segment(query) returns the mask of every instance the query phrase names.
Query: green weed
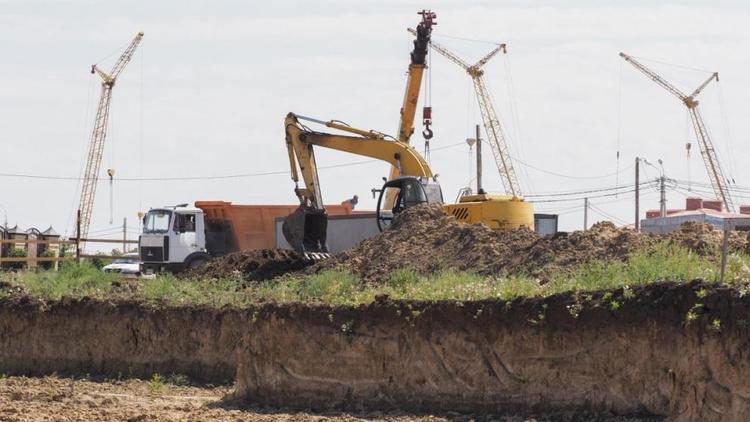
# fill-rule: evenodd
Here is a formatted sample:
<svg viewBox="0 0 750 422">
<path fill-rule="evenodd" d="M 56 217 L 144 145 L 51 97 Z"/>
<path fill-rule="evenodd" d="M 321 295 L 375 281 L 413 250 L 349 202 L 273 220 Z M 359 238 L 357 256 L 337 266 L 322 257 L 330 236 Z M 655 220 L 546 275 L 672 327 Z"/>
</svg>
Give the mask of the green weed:
<svg viewBox="0 0 750 422">
<path fill-rule="evenodd" d="M 149 390 L 152 394 L 156 394 L 163 390 L 165 385 L 165 381 L 163 377 L 157 373 L 154 373 L 151 378 L 149 382 Z"/>
</svg>

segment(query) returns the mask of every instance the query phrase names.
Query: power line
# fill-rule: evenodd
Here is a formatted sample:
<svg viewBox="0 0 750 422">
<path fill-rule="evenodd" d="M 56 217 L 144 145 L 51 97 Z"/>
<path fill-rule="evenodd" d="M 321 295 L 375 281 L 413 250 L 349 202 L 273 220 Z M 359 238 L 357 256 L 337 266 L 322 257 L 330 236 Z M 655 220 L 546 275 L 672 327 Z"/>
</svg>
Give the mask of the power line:
<svg viewBox="0 0 750 422">
<path fill-rule="evenodd" d="M 577 176 L 567 175 L 543 169 L 532 165 L 525 162 L 521 160 L 516 157 L 512 157 L 514 161 L 515 161 L 527 167 L 540 172 L 558 177 L 580 180 L 602 179 L 611 177 L 616 176 L 634 167 L 635 164 L 631 164 L 627 167 L 620 170 L 616 172 L 608 174 L 596 176 Z"/>
<path fill-rule="evenodd" d="M 590 202 L 588 204 L 591 209 L 602 217 L 610 219 L 610 221 L 613 221 L 622 225 L 625 225 L 630 224 L 621 219 L 603 210 L 597 206 Z"/>
<path fill-rule="evenodd" d="M 563 198 L 547 199 L 528 201 L 535 204 L 538 203 L 552 203 L 563 202 L 580 201 L 586 198 L 581 196 L 573 198 Z M 626 191 L 613 192 L 609 193 L 604 193 L 599 195 L 587 196 L 590 199 L 601 198 L 606 197 L 610 197 L 623 194 L 636 192 L 634 188 Z M 651 190 L 655 188 L 654 186 L 650 186 Z M 642 192 L 646 192 L 643 189 Z"/>
<path fill-rule="evenodd" d="M 288 170 L 282 171 L 273 171 L 253 173 L 248 173 L 232 174 L 212 176 L 196 176 L 174 177 L 143 178 L 137 177 L 132 178 L 126 177 L 115 178 L 115 181 L 179 181 L 202 180 L 214 180 L 229 179 L 246 178 L 289 174 Z M 47 180 L 59 180 L 80 181 L 83 177 L 53 176 L 13 173 L 0 173 L 0 177 L 10 177 Z M 317 167 L 319 169 L 329 169 L 338 168 L 361 165 L 381 161 L 374 159 Z M 465 145 L 465 141 L 456 143 L 432 149 L 432 151 L 438 151 Z"/>
<path fill-rule="evenodd" d="M 573 191 L 557 192 L 553 192 L 537 194 L 533 194 L 525 195 L 525 197 L 530 198 L 546 197 L 569 196 L 575 196 L 584 194 L 604 192 L 614 191 L 636 187 L 634 183 L 629 185 L 623 185 L 610 187 L 606 187 L 586 190 Z M 656 181 L 652 180 L 653 181 L 644 181 L 639 183 L 639 186 L 644 187 L 655 186 Z"/>
</svg>

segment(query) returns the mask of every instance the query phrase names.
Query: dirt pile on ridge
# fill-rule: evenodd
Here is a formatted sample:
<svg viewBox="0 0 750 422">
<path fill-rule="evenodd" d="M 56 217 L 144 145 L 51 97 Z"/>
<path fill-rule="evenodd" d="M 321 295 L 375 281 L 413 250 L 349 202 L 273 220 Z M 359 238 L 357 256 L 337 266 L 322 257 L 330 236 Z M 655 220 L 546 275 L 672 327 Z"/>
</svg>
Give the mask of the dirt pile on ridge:
<svg viewBox="0 0 750 422">
<path fill-rule="evenodd" d="M 426 275 L 441 270 L 469 271 L 482 275 L 498 275 L 504 273 L 524 273 L 546 282 L 553 271 L 572 269 L 593 259 L 608 259 L 625 260 L 633 253 L 644 249 L 661 239 L 666 239 L 702 254 L 719 251 L 723 233 L 707 223 L 687 223 L 679 230 L 667 236 L 661 236 L 639 233 L 627 228 L 618 228 L 610 222 L 599 222 L 588 230 L 569 233 L 562 232 L 552 236 L 541 237 L 526 228 L 496 232 L 481 224 L 464 224 L 445 214 L 440 206 L 426 205 L 411 208 L 398 215 L 389 229 L 357 246 L 307 270 L 313 272 L 324 269 L 341 268 L 352 272 L 366 282 L 384 281 L 393 270 L 408 267 Z M 730 250 L 735 251 L 748 251 L 747 237 L 735 231 L 730 237 Z"/>
<path fill-rule="evenodd" d="M 213 259 L 196 268 L 181 274 L 185 278 L 221 278 L 237 276 L 250 281 L 261 281 L 271 279 L 284 274 L 301 270 L 313 264 L 313 261 L 306 259 L 295 251 L 278 249 L 263 249 L 237 252 Z"/>
<path fill-rule="evenodd" d="M 430 273 L 450 269 L 488 274 L 495 273 L 512 264 L 515 248 L 527 248 L 539 238 L 534 232 L 526 229 L 501 232 L 496 232 L 481 224 L 470 225 L 457 222 L 454 218 L 446 215 L 439 205 L 427 205 L 410 208 L 396 216 L 391 227 L 382 233 L 364 241 L 357 246 L 315 266 L 315 270 L 343 267 L 360 277 L 365 281 L 379 281 L 385 279 L 393 270 L 408 267 L 416 270 L 421 273 Z"/>
<path fill-rule="evenodd" d="M 587 231 L 561 232 L 549 237 L 539 238 L 530 248 L 517 250 L 518 265 L 511 268 L 511 272 L 523 272 L 538 277 L 544 281 L 554 269 L 571 269 L 592 259 L 608 259 L 625 260 L 634 252 L 646 247 L 654 242 L 655 237 L 638 233 L 629 229 L 618 228 L 610 222 L 600 222 L 595 224 Z"/>
<path fill-rule="evenodd" d="M 238 252 L 214 259 L 184 275 L 193 278 L 221 278 L 235 276 L 251 281 L 265 281 L 287 273 L 302 271 L 309 273 L 335 268 L 347 270 L 367 282 L 382 282 L 396 269 L 411 268 L 425 275 L 445 270 L 467 271 L 487 276 L 522 273 L 538 278 L 542 282 L 548 281 L 553 273 L 562 270 L 571 270 L 588 261 L 599 259 L 610 260 L 625 260 L 635 252 L 644 250 L 660 240 L 668 240 L 702 255 L 718 253 L 722 243 L 723 233 L 712 225 L 694 222 L 685 223 L 681 228 L 666 236 L 639 233 L 629 228 L 619 228 L 609 222 L 599 222 L 586 231 L 562 232 L 544 238 L 525 228 L 496 232 L 481 224 L 464 224 L 447 215 L 438 205 L 424 205 L 407 209 L 397 216 L 388 230 L 364 241 L 356 247 L 316 264 L 293 251 L 270 249 Z M 742 232 L 732 232 L 729 239 L 730 252 L 750 252 L 747 235 Z"/>
<path fill-rule="evenodd" d="M 720 250 L 723 240 L 723 231 L 709 224 L 696 222 L 686 222 L 681 225 L 680 229 L 670 233 L 667 237 L 672 241 L 700 254 L 706 254 L 718 252 Z M 728 241 L 729 250 L 733 252 L 748 252 L 749 240 L 748 234 L 744 232 L 731 231 Z"/>
</svg>

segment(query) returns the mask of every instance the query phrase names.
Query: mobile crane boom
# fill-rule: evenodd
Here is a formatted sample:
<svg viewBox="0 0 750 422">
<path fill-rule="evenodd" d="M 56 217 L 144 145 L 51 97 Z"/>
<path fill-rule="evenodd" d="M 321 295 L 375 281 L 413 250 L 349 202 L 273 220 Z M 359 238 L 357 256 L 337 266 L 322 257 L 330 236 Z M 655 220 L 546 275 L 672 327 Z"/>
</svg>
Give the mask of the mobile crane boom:
<svg viewBox="0 0 750 422">
<path fill-rule="evenodd" d="M 414 123 L 422 80 L 426 67 L 426 59 L 428 52 L 428 46 L 431 38 L 432 26 L 437 25 L 435 13 L 428 10 L 424 10 L 418 14 L 422 15 L 422 20 L 415 30 L 414 48 L 410 54 L 410 63 L 408 69 L 408 75 L 404 97 L 400 113 L 400 117 L 398 135 L 398 141 L 409 143 L 410 138 L 414 131 Z M 395 177 L 398 175 L 392 173 L 390 177 Z"/>
<path fill-rule="evenodd" d="M 648 68 L 631 56 L 621 52 L 620 56 L 659 85 L 676 97 L 687 107 L 708 175 L 716 197 L 722 202 L 725 209 L 730 212 L 735 212 L 733 201 L 720 163 L 708 131 L 698 108 L 699 102 L 696 97 L 713 80 L 719 81 L 719 74 L 715 72 L 689 95 L 685 94 L 679 89 L 652 70 Z"/>
</svg>

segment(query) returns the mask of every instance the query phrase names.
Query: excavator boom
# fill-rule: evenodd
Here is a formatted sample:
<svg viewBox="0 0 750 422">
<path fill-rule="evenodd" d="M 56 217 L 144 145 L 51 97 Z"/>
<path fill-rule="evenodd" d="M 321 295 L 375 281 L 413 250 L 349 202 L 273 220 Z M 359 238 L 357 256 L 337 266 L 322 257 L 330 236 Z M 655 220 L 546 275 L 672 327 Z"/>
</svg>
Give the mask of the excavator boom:
<svg viewBox="0 0 750 422">
<path fill-rule="evenodd" d="M 429 180 L 434 178 L 432 170 L 424 158 L 411 146 L 388 137 L 380 132 L 357 129 L 335 121 L 323 121 L 289 113 L 284 120 L 286 140 L 292 179 L 295 183 L 295 191 L 300 202 L 300 208 L 285 220 L 282 230 L 289 243 L 297 250 L 303 252 L 326 252 L 325 235 L 327 220 L 322 198 L 314 152 L 314 146 L 327 148 L 384 161 L 389 163 L 403 175 Z M 311 121 L 335 129 L 351 133 L 357 136 L 333 134 L 314 131 L 301 124 L 301 120 Z M 300 172 L 305 185 L 303 189 L 299 187 Z"/>
</svg>

